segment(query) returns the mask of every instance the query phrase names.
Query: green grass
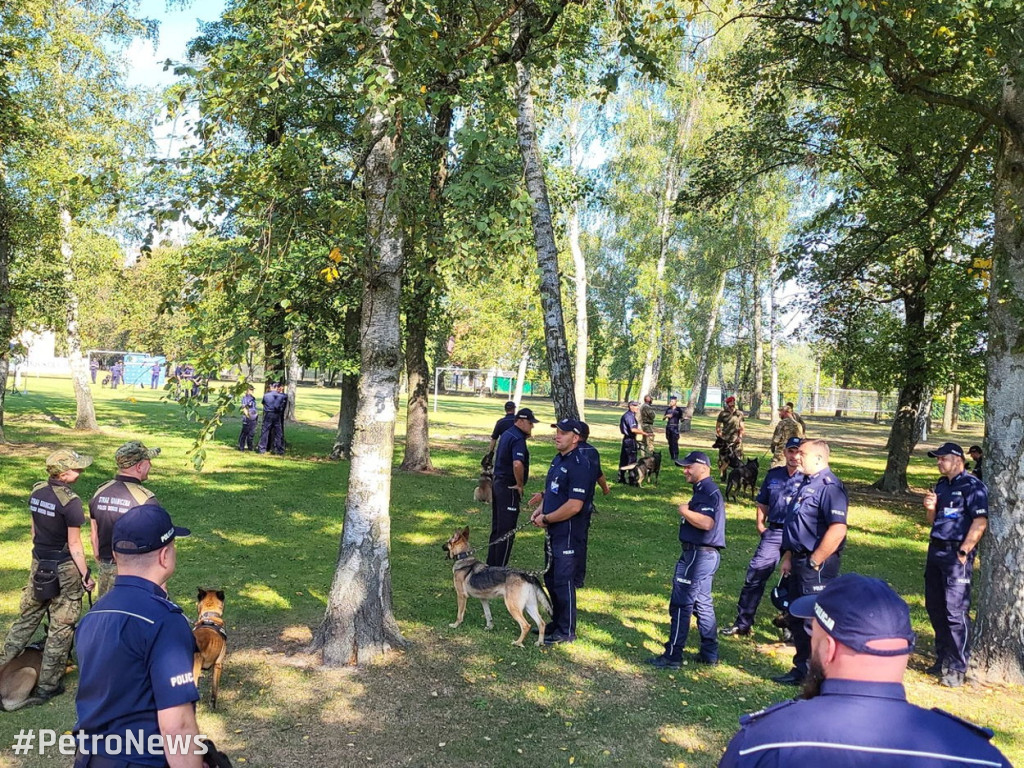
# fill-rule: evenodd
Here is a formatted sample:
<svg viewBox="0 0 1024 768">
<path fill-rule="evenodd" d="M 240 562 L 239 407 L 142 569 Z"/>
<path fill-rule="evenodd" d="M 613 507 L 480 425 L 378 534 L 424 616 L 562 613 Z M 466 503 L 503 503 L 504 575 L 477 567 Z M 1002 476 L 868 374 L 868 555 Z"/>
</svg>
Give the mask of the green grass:
<svg viewBox="0 0 1024 768">
<path fill-rule="evenodd" d="M 59 444 L 97 456 L 77 486 L 84 499 L 114 473 L 113 452 L 126 439 L 164 448 L 146 484 L 194 536 L 182 542 L 171 593 L 192 617 L 197 585 L 225 589 L 231 650 L 222 683 L 220 711 L 200 705 L 199 724 L 235 757 L 237 766 L 363 765 L 542 766 L 553 765 L 714 766 L 740 716 L 792 694 L 765 679 L 788 669 L 792 649 L 777 644 L 767 601 L 751 638 L 722 640 L 722 666 L 709 669 L 690 664 L 674 674 L 647 670 L 640 661 L 659 650 L 667 631 L 670 578 L 678 553 L 676 504 L 689 496 L 681 471 L 667 465 L 656 488 L 620 489 L 602 500 L 592 528 L 587 586 L 580 594 L 579 643 L 552 649 L 513 649 L 514 623 L 496 603 L 494 632 L 485 632 L 480 605 L 471 603 L 464 626 L 449 630 L 455 611 L 450 568 L 439 547 L 456 526 L 469 524 L 475 543 L 486 539 L 490 512 L 471 501 L 479 460 L 502 399 L 444 398 L 431 423 L 435 475 L 394 474 L 392 491 L 393 579 L 395 611 L 411 647 L 363 670 L 321 670 L 301 651 L 321 617 L 336 557 L 343 517 L 347 464 L 323 461 L 331 445 L 339 398 L 334 390 L 300 389 L 298 425 L 288 425 L 289 456 L 282 458 L 236 453 L 237 419 L 222 427 L 203 473 L 194 473 L 185 457 L 196 428 L 157 393 L 95 390 L 100 433 L 73 433 L 74 402 L 67 379 L 30 379 L 28 396 L 9 396 L 7 431 L 12 444 L 0 448 L 0 628 L 10 625 L 28 572 L 30 536 L 25 500 L 32 483 L 43 477 L 43 458 Z M 923 569 L 927 533 L 918 499 L 889 501 L 865 489 L 884 467 L 885 428 L 867 423 L 810 419 L 810 433 L 833 440 L 833 467 L 852 491 L 851 528 L 843 569 L 886 577 L 910 602 L 921 651 L 931 651 L 932 637 L 923 605 Z M 931 661 L 918 654 L 907 677 L 910 699 L 923 706 L 938 706 L 996 729 L 996 743 L 1016 763 L 1024 758 L 1024 690 L 975 687 L 948 691 L 919 672 Z M 751 502 L 728 505 L 727 549 L 713 590 L 720 625 L 730 624 L 748 560 L 756 542 Z M 8 748 L 19 728 L 71 728 L 75 718 L 70 694 L 37 709 L 0 714 L 0 766 L 52 766 L 54 757 L 14 758 Z M 610 477 L 618 456 L 617 409 L 593 408 L 586 412 Z M 533 476 L 527 490 L 538 489 L 553 451 L 550 439 L 551 404 L 531 403 L 541 419 L 532 442 Z M 512 564 L 529 569 L 542 567 L 542 535 L 531 531 L 517 538 Z M 711 418 L 697 418 L 681 447 L 708 449 L 714 431 Z M 911 483 L 923 490 L 935 477 L 934 463 L 921 453 L 911 467 Z M 769 430 L 764 422 L 749 424 L 747 453 L 755 455 L 767 445 Z"/>
</svg>

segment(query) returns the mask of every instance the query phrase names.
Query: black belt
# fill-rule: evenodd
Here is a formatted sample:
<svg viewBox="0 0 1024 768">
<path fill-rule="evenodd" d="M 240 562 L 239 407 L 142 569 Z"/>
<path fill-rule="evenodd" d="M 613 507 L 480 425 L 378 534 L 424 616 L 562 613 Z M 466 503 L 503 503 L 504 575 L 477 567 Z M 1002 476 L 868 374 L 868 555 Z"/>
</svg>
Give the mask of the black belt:
<svg viewBox="0 0 1024 768">
<path fill-rule="evenodd" d="M 71 554 L 67 549 L 59 550 L 52 550 L 33 547 L 33 555 L 37 560 L 54 561 L 58 563 L 62 563 L 71 559 Z"/>
<path fill-rule="evenodd" d="M 683 551 L 692 551 L 696 550 L 703 551 L 711 551 L 718 552 L 719 548 L 711 546 L 690 544 L 684 542 L 683 547 Z"/>
<path fill-rule="evenodd" d="M 959 550 L 962 543 L 961 541 L 950 541 L 933 538 L 930 541 L 930 545 L 936 548 L 946 550 Z"/>
<path fill-rule="evenodd" d="M 780 531 L 784 529 L 785 525 L 782 523 L 770 523 L 767 524 L 767 528 L 771 530 L 775 530 Z"/>
</svg>

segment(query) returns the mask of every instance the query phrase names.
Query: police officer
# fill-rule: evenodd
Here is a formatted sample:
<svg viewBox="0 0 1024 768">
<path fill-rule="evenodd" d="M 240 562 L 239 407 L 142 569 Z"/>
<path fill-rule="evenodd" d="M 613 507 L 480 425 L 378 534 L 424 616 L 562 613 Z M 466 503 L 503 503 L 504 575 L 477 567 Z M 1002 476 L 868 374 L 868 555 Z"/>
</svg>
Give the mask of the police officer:
<svg viewBox="0 0 1024 768">
<path fill-rule="evenodd" d="M 842 482 L 829 469 L 830 448 L 824 440 L 803 440 L 798 450 L 798 468 L 801 474 L 793 489 L 783 532 L 781 574 L 791 574 L 791 592 L 793 597 L 818 594 L 839 575 L 841 554 L 845 544 L 847 525 L 848 497 Z M 807 673 L 811 647 L 810 636 L 804 620 L 791 614 L 789 626 L 796 649 L 792 669 L 784 675 L 772 678 L 776 683 L 799 685 Z"/>
<path fill-rule="evenodd" d="M 654 423 L 656 416 L 656 412 L 653 406 L 653 397 L 649 394 L 644 396 L 643 403 L 640 408 L 639 415 L 640 424 L 642 432 L 642 440 L 644 448 L 644 457 L 653 455 L 654 441 Z"/>
<path fill-rule="evenodd" d="M 247 388 L 246 394 L 242 396 L 241 405 L 242 424 L 237 447 L 238 451 L 253 450 L 255 431 L 258 419 L 257 403 L 253 394 L 254 386 L 250 384 Z"/>
<path fill-rule="evenodd" d="M 932 525 L 925 570 L 925 604 L 935 635 L 936 662 L 929 671 L 941 675 L 942 684 L 951 687 L 963 686 L 969 653 L 969 615 L 973 567 L 978 544 L 987 527 L 988 505 L 987 488 L 981 480 L 966 471 L 962 447 L 954 443 L 945 443 L 927 455 L 936 459 L 941 477 L 933 491 L 926 494 L 923 501 L 928 522 Z"/>
<path fill-rule="evenodd" d="M 619 428 L 622 439 L 619 462 L 618 482 L 622 484 L 626 483 L 626 471 L 624 467 L 635 465 L 637 461 L 638 446 L 637 439 L 643 437 L 643 431 L 640 427 L 637 416 L 640 405 L 638 401 L 630 400 L 628 405 L 620 420 Z"/>
<path fill-rule="evenodd" d="M 280 392 L 276 382 L 270 382 L 267 391 L 262 398 L 263 414 L 263 422 L 259 441 L 257 447 L 257 453 L 265 454 L 269 448 L 272 454 L 283 455 L 284 451 L 282 428 L 283 416 L 287 401 L 287 397 Z"/>
<path fill-rule="evenodd" d="M 980 480 L 983 480 L 983 453 L 981 447 L 973 444 L 968 450 L 968 454 L 974 462 L 974 466 L 971 473 Z"/>
<path fill-rule="evenodd" d="M 281 400 L 281 406 L 279 410 L 280 453 L 282 456 L 286 447 L 285 432 L 286 417 L 289 409 L 290 402 L 286 390 L 286 385 L 283 381 L 279 381 L 276 388 Z"/>
<path fill-rule="evenodd" d="M 693 495 L 689 503 L 679 505 L 680 522 L 679 537 L 682 547 L 682 553 L 676 565 L 669 608 L 671 620 L 670 632 L 663 654 L 648 659 L 648 663 L 658 668 L 677 669 L 681 666 L 682 651 L 687 639 L 692 614 L 696 612 L 698 629 L 701 639 L 698 662 L 715 666 L 719 661 L 718 650 L 717 625 L 711 592 L 713 577 L 720 564 L 720 550 L 725 548 L 725 503 L 719 488 L 710 476 L 710 460 L 704 452 L 691 452 L 680 462 L 687 480 L 693 485 Z"/>
<path fill-rule="evenodd" d="M 514 424 L 515 418 L 516 404 L 512 401 L 507 401 L 504 405 L 505 415 L 497 420 L 492 431 L 488 452 L 492 457 L 501 434 Z"/>
<path fill-rule="evenodd" d="M 680 424 L 683 414 L 683 410 L 678 404 L 678 398 L 674 395 L 669 398 L 668 406 L 663 417 L 666 422 L 665 434 L 669 449 L 670 459 L 674 461 L 678 459 L 679 452 L 678 448 L 680 429 Z"/>
<path fill-rule="evenodd" d="M 91 520 L 90 537 L 97 566 L 97 597 L 101 597 L 110 590 L 117 575 L 117 569 L 112 550 L 112 537 L 114 525 L 119 518 L 131 509 L 144 504 L 160 504 L 153 492 L 141 485 L 147 480 L 152 467 L 152 459 L 160 454 L 161 448 L 148 448 L 140 441 L 130 441 L 119 447 L 115 453 L 115 462 L 119 470 L 114 479 L 101 485 L 94 494 L 88 506 Z"/>
<path fill-rule="evenodd" d="M 122 362 L 118 361 L 111 367 L 110 378 L 111 376 L 111 388 L 116 389 L 121 382 L 122 384 L 123 368 Z"/>
<path fill-rule="evenodd" d="M 81 675 L 76 699 L 79 752 L 74 768 L 107 768 L 111 766 L 165 766 L 202 768 L 204 747 L 193 739 L 199 732 L 195 716 L 195 702 L 200 698 L 193 676 L 193 658 L 197 649 L 189 624 L 180 607 L 168 600 L 164 586 L 176 568 L 176 539 L 190 535 L 190 530 L 174 526 L 168 513 L 161 506 L 149 504 L 135 508 L 118 519 L 113 532 L 113 548 L 119 571 L 115 586 L 81 621 L 75 637 Z M 171 757 L 149 751 L 150 740 L 160 736 L 183 743 L 185 753 Z M 145 746 L 141 754 L 133 746 L 140 743 Z"/>
<path fill-rule="evenodd" d="M 151 367 L 151 389 L 154 390 L 158 388 L 162 365 L 158 362 L 154 362 Z"/>
<path fill-rule="evenodd" d="M 579 448 L 580 453 L 587 461 L 590 471 L 590 476 L 587 487 L 587 494 L 582 515 L 585 526 L 582 553 L 577 569 L 576 587 L 581 589 L 584 585 L 587 566 L 587 553 L 589 538 L 589 532 L 595 507 L 594 502 L 597 485 L 601 487 L 604 495 L 608 495 L 610 490 L 602 469 L 600 455 L 597 449 L 589 443 L 590 430 L 589 425 L 584 422 L 580 422 L 581 430 Z"/>
<path fill-rule="evenodd" d="M 790 438 L 804 438 L 804 427 L 796 421 L 788 407 L 784 406 L 778 410 L 779 420 L 775 428 L 770 446 L 770 450 L 773 454 L 772 468 L 784 467 L 787 462 L 787 457 L 784 452 Z"/>
<path fill-rule="evenodd" d="M 583 513 L 592 473 L 587 461 L 581 454 L 579 446 L 583 431 L 581 422 L 571 419 L 564 419 L 556 423 L 555 446 L 557 451 L 548 471 L 542 503 L 531 515 L 531 523 L 547 530 L 551 549 L 551 561 L 545 575 L 545 584 L 551 597 L 552 619 L 545 637 L 545 645 L 574 642 L 576 638 L 576 596 L 578 569 L 585 557 L 586 535 L 586 524 Z"/>
<path fill-rule="evenodd" d="M 989 741 L 993 733 L 938 709 L 927 710 L 908 703 L 902 681 L 915 640 L 907 604 L 883 581 L 855 574 L 847 574 L 833 581 L 823 592 L 793 601 L 791 612 L 813 621 L 811 675 L 802 700 L 791 700 L 740 718 L 741 730 L 734 736 L 719 764 L 720 768 L 756 768 L 827 765 L 831 768 L 885 768 L 977 766 L 1009 767 L 1010 763 Z"/>
<path fill-rule="evenodd" d="M 49 614 L 49 622 L 37 684 L 23 706 L 42 703 L 64 692 L 62 681 L 72 643 L 75 623 L 79 617 L 84 590 L 92 591 L 94 585 L 84 554 L 80 531 L 84 518 L 82 501 L 70 488 L 94 459 L 67 449 L 61 449 L 51 454 L 46 461 L 48 480 L 35 484 L 29 498 L 33 546 L 29 581 L 20 601 L 20 614 L 6 636 L 0 661 L 1 667 L 20 655 L 32 638 L 44 615 Z"/>
<path fill-rule="evenodd" d="M 492 524 L 490 541 L 494 542 L 516 528 L 521 508 L 523 490 L 529 478 L 529 450 L 526 442 L 538 420 L 530 408 L 523 408 L 514 414 L 514 424 L 499 436 L 495 451 L 492 487 Z M 489 547 L 487 557 L 487 565 L 507 567 L 514 541 L 513 536 Z"/>
<path fill-rule="evenodd" d="M 89 367 L 91 378 L 92 383 L 95 384 L 97 375 L 99 368 L 99 363 L 96 358 L 92 358 L 90 361 Z"/>
<path fill-rule="evenodd" d="M 736 621 L 720 633 L 727 636 L 749 635 L 767 582 L 781 558 L 783 530 L 790 501 L 795 488 L 802 478 L 798 470 L 798 452 L 801 442 L 800 437 L 790 437 L 785 446 L 786 465 L 768 470 L 756 500 L 756 525 L 760 539 L 756 550 L 748 565 L 744 585 L 739 596 Z"/>
</svg>

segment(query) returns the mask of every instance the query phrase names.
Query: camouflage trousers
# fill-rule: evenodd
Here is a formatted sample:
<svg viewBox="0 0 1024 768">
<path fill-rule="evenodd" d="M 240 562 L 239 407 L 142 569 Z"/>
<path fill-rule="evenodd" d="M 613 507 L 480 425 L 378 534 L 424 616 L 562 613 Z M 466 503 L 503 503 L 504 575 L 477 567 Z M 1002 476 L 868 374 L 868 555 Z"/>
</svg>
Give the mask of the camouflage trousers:
<svg viewBox="0 0 1024 768">
<path fill-rule="evenodd" d="M 65 672 L 73 640 L 74 629 L 80 615 L 84 589 L 79 571 L 73 560 L 66 561 L 57 568 L 61 591 L 58 596 L 49 601 L 39 602 L 33 598 L 32 580 L 38 568 L 38 561 L 33 557 L 28 586 L 24 589 L 20 605 L 20 615 L 15 621 L 5 640 L 0 661 L 0 667 L 19 655 L 30 642 L 44 616 L 49 612 L 49 623 L 37 689 L 42 692 L 51 692 L 59 686 Z"/>
<path fill-rule="evenodd" d="M 97 559 L 96 590 L 95 599 L 98 599 L 108 592 L 113 586 L 118 573 L 116 562 L 106 563 Z"/>
</svg>

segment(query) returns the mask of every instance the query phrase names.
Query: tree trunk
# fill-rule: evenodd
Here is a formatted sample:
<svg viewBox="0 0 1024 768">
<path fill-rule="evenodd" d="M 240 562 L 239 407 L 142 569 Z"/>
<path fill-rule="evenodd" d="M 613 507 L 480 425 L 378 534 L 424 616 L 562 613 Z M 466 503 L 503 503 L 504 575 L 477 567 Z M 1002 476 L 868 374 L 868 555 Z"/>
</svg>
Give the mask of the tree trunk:
<svg viewBox="0 0 1024 768">
<path fill-rule="evenodd" d="M 1024 62 L 1019 61 L 1003 81 L 1002 112 L 1016 130 L 1002 134 L 997 158 L 994 215 L 994 254 L 988 308 L 987 388 L 985 398 L 985 479 L 989 489 L 989 528 L 982 541 L 981 574 L 970 674 L 985 683 L 1024 685 L 1024 591 L 1020 586 L 1020 575 L 1024 570 L 1024 411 L 1024 224 L 1021 217 L 1024 210 L 1024 119 Z"/>
<path fill-rule="evenodd" d="M 517 373 L 517 379 L 515 391 L 512 399 L 518 406 L 522 401 L 524 390 L 524 385 L 529 359 L 529 348 L 524 345 L 524 350 L 521 356 Z"/>
<path fill-rule="evenodd" d="M 770 356 L 770 395 L 771 399 L 770 410 L 770 426 L 775 427 L 779 421 L 778 410 L 781 403 L 779 386 L 778 347 L 778 326 L 776 293 L 778 262 L 777 255 L 774 250 L 770 253 L 769 272 L 769 334 Z"/>
<path fill-rule="evenodd" d="M 719 276 L 715 291 L 711 298 L 711 305 L 709 309 L 706 333 L 698 359 L 694 382 L 687 404 L 688 408 L 699 414 L 703 414 L 708 374 L 708 365 L 711 346 L 716 330 L 717 320 L 723 297 L 726 282 L 727 270 L 722 270 Z"/>
<path fill-rule="evenodd" d="M 846 390 L 851 388 L 853 380 L 854 371 L 852 363 L 848 361 L 843 365 L 842 370 L 841 389 Z M 844 414 L 844 410 L 838 407 L 835 411 L 834 416 L 837 420 L 843 418 Z"/>
<path fill-rule="evenodd" d="M 961 390 L 959 382 L 954 382 L 953 389 L 953 404 L 951 422 L 951 429 L 954 433 L 959 427 L 959 420 L 960 400 Z"/>
<path fill-rule="evenodd" d="M 930 374 L 923 352 L 925 345 L 916 341 L 926 336 L 925 323 L 926 317 L 925 292 L 923 288 L 904 294 L 904 311 L 905 315 L 903 381 L 899 394 L 896 412 L 891 429 L 887 446 L 888 455 L 884 474 L 872 487 L 890 493 L 902 493 L 908 491 L 907 470 L 911 455 L 918 441 L 922 422 L 928 415 L 921 410 L 930 407 L 930 390 L 927 385 Z"/>
<path fill-rule="evenodd" d="M 759 419 L 763 397 L 764 363 L 763 348 L 763 312 L 760 283 L 761 265 L 759 259 L 755 257 L 751 272 L 752 332 L 752 390 L 749 419 Z"/>
<path fill-rule="evenodd" d="M 575 386 L 575 396 L 580 420 L 585 420 L 585 401 L 589 337 L 587 306 L 587 279 L 586 262 L 580 242 L 580 227 L 579 204 L 575 203 L 571 208 L 569 220 L 569 243 L 574 263 L 575 305 L 576 315 L 576 341 L 574 378 Z"/>
<path fill-rule="evenodd" d="M 297 386 L 302 374 L 298 353 L 301 342 L 301 331 L 293 330 L 288 335 L 287 351 L 288 355 L 287 380 L 286 384 L 287 402 L 285 417 L 286 422 L 295 422 Z"/>
<path fill-rule="evenodd" d="M 545 178 L 538 144 L 535 112 L 528 66 L 520 61 L 516 63 L 518 83 L 517 92 L 517 136 L 524 169 L 526 187 L 532 203 L 531 218 L 540 274 L 540 289 L 552 398 L 557 419 L 578 418 L 579 413 L 566 340 L 558 270 L 558 257 Z"/>
<path fill-rule="evenodd" d="M 406 645 L 393 614 L 390 554 L 390 497 L 398 383 L 401 363 L 400 322 L 401 275 L 403 267 L 403 235 L 399 220 L 401 182 L 397 179 L 400 153 L 399 108 L 392 103 L 391 112 L 385 111 L 382 99 L 369 109 L 366 135 L 372 143 L 364 168 L 364 193 L 367 224 L 367 259 L 360 328 L 361 366 L 355 432 L 339 555 L 323 621 L 315 633 L 311 649 L 321 651 L 325 666 L 363 665 L 392 648 Z M 397 75 L 390 59 L 390 41 L 394 33 L 388 0 L 371 0 L 367 21 L 373 34 L 382 89 L 394 85 Z"/>
<path fill-rule="evenodd" d="M 271 327 L 264 332 L 264 391 L 266 392 L 271 382 L 283 381 L 285 374 L 285 356 L 283 322 L 283 311 L 275 306 L 275 313 L 269 321 Z"/>
<path fill-rule="evenodd" d="M 4 427 L 5 403 L 10 363 L 10 344 L 14 336 L 14 305 L 11 293 L 10 272 L 12 252 L 12 244 L 10 238 L 10 219 L 6 189 L 0 176 L 0 444 L 6 442 Z"/>
<path fill-rule="evenodd" d="M 361 313 L 361 306 L 350 306 L 345 310 L 343 344 L 344 348 L 345 370 L 341 375 L 340 402 L 337 433 L 329 458 L 333 460 L 349 460 L 351 456 L 351 449 L 355 426 L 355 417 L 358 398 L 358 387 L 359 375 L 353 371 L 359 369 L 359 328 Z"/>
<path fill-rule="evenodd" d="M 78 304 L 71 239 L 71 213 L 63 208 L 60 213 L 61 229 L 60 251 L 65 264 L 65 279 L 67 292 L 66 325 L 66 344 L 76 402 L 76 430 L 97 430 L 98 426 L 90 388 L 90 376 L 87 363 L 83 357 L 78 327 Z"/>
<path fill-rule="evenodd" d="M 659 232 L 659 251 L 654 282 L 651 289 L 648 341 L 641 383 L 641 395 L 651 394 L 658 381 L 662 352 L 662 320 L 664 312 L 664 278 L 669 248 L 670 227 L 673 208 L 677 192 L 677 177 L 674 146 L 669 158 L 665 172 L 663 193 L 660 200 L 657 220 Z"/>
<path fill-rule="evenodd" d="M 953 389 L 951 386 L 945 393 L 942 426 L 942 431 L 947 434 L 953 432 L 953 414 L 954 394 Z"/>
</svg>

